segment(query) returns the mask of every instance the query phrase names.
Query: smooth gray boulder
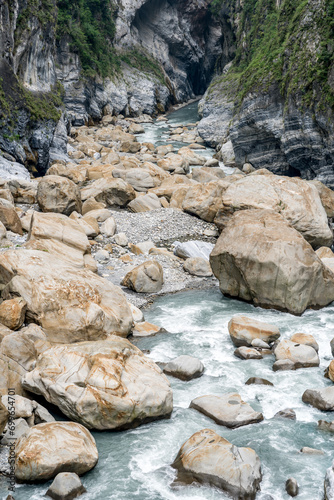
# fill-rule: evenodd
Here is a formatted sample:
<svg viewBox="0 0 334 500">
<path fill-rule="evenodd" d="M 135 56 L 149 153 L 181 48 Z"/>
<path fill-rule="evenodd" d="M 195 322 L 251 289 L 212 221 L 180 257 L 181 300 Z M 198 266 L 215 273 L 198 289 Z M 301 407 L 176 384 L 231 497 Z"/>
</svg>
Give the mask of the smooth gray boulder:
<svg viewBox="0 0 334 500">
<path fill-rule="evenodd" d="M 317 389 L 308 389 L 303 393 L 302 400 L 305 403 L 307 403 L 320 410 L 325 411 L 334 411 L 334 386 L 330 386 L 325 388 Z"/>
<path fill-rule="evenodd" d="M 262 413 L 255 411 L 248 403 L 244 402 L 239 394 L 233 393 L 220 396 L 209 395 L 198 397 L 191 401 L 190 408 L 195 409 L 214 420 L 218 424 L 231 428 L 235 428 L 254 423 L 262 422 L 263 418 Z"/>
<path fill-rule="evenodd" d="M 186 355 L 182 355 L 167 363 L 164 368 L 164 374 L 171 375 L 182 380 L 187 381 L 199 377 L 203 374 L 204 370 L 204 366 L 201 361 L 197 358 L 190 356 Z"/>
<path fill-rule="evenodd" d="M 57 500 L 73 500 L 87 491 L 83 485 L 79 477 L 76 473 L 62 472 L 57 475 L 47 491 L 45 495 Z"/>
<path fill-rule="evenodd" d="M 260 487 L 260 483 L 262 479 L 261 466 L 260 460 L 255 451 L 250 448 L 239 448 L 220 436 L 211 429 L 204 429 L 192 435 L 181 447 L 177 456 L 172 465 L 178 472 L 178 477 L 179 481 L 188 484 L 194 480 L 203 483 L 209 484 L 221 489 L 235 500 L 255 500 L 256 494 Z"/>
</svg>

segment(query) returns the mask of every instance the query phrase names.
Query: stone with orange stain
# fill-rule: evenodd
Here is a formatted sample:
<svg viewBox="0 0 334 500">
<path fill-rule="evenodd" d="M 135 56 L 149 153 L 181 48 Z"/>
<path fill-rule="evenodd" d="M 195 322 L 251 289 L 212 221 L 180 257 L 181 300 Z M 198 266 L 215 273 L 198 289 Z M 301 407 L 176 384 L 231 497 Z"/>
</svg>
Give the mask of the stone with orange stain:
<svg viewBox="0 0 334 500">
<path fill-rule="evenodd" d="M 94 438 L 87 429 L 78 423 L 70 422 L 52 422 L 39 424 L 31 428 L 28 433 L 24 436 L 16 443 L 15 466 L 15 476 L 20 481 L 46 481 L 54 477 L 60 472 L 74 472 L 81 475 L 92 469 L 96 464 L 98 460 L 98 452 Z"/>
<path fill-rule="evenodd" d="M 307 345 L 311 347 L 317 352 L 319 351 L 319 346 L 317 342 L 313 336 L 309 334 L 299 333 L 295 333 L 295 334 L 291 336 L 290 340 L 298 344 L 302 344 Z"/>
<path fill-rule="evenodd" d="M 211 429 L 204 429 L 192 435 L 182 446 L 177 456 L 172 465 L 178 472 L 178 480 L 183 483 L 187 483 L 195 481 L 202 483 L 211 485 L 219 488 L 231 496 L 235 500 L 254 500 L 259 489 L 262 478 L 260 459 L 253 449 L 249 448 L 239 448 L 220 436 Z"/>
<path fill-rule="evenodd" d="M 161 333 L 166 331 L 165 329 L 158 326 L 150 323 L 146 321 L 142 321 L 142 322 L 137 323 L 136 322 L 131 334 L 135 337 L 146 337 L 156 335 L 157 333 Z"/>
<path fill-rule="evenodd" d="M 87 427 L 100 430 L 132 428 L 151 420 L 170 417 L 173 407 L 172 391 L 167 379 L 158 366 L 129 341 L 112 335 L 105 341 L 86 342 L 64 345 L 55 345 L 39 356 L 35 369 L 25 375 L 23 379 L 23 387 L 31 392 L 43 395 L 45 399 L 55 405 L 69 418 L 81 423 Z"/>
<path fill-rule="evenodd" d="M 1 323 L 12 330 L 16 330 L 20 328 L 24 322 L 25 318 L 26 308 L 27 310 L 27 304 L 23 298 L 19 297 L 15 297 L 15 298 L 8 300 L 3 301 L 0 306 L 0 323 Z"/>
<path fill-rule="evenodd" d="M 268 344 L 276 340 L 280 337 L 279 327 L 258 320 L 241 315 L 236 315 L 228 322 L 228 328 L 231 339 L 233 343 L 236 347 L 245 346 L 251 347 L 253 339 L 260 339 Z"/>
<path fill-rule="evenodd" d="M 14 295 L 21 296 L 27 303 L 27 318 L 31 321 L 38 323 L 43 329 L 49 341 L 64 343 L 105 338 L 112 334 L 126 337 L 129 333 L 132 326 L 132 314 L 122 290 L 108 281 L 85 269 L 78 268 L 48 252 L 24 249 L 18 250 L 8 250 L 0 255 L 0 283 L 3 287 L 3 298 L 7 299 Z"/>
<path fill-rule="evenodd" d="M 320 362 L 318 355 L 315 349 L 309 345 L 297 343 L 290 340 L 285 339 L 280 341 L 274 350 L 274 353 L 277 361 L 287 360 L 293 363 L 295 369 L 302 368 L 319 366 Z"/>
</svg>

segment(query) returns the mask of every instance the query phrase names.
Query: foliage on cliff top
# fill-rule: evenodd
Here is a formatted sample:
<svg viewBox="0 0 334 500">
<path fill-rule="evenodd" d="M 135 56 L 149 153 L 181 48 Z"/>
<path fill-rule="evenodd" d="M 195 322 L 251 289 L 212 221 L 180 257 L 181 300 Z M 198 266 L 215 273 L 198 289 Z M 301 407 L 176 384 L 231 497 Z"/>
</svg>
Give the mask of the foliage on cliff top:
<svg viewBox="0 0 334 500">
<path fill-rule="evenodd" d="M 329 83 L 329 76 L 334 60 L 334 0 L 244 0 L 242 8 L 236 6 L 235 0 L 213 0 L 211 7 L 216 16 L 224 9 L 229 9 L 231 21 L 237 27 L 237 49 L 232 68 L 226 78 L 234 79 L 238 82 L 238 95 L 240 102 L 249 91 L 267 88 L 274 81 L 278 82 L 283 96 L 287 97 L 292 94 L 300 95 L 302 103 L 307 106 L 320 99 L 316 94 L 321 87 L 321 106 L 334 106 L 334 90 Z"/>
<path fill-rule="evenodd" d="M 78 51 L 82 67 L 87 76 L 95 76 L 97 72 L 102 77 L 109 76 L 115 69 L 119 69 L 119 61 L 112 46 L 112 42 L 115 34 L 115 23 L 114 18 L 116 9 L 113 3 L 109 0 L 58 0 L 57 38 L 59 39 L 65 35 L 69 35 L 72 40 L 72 48 Z"/>
</svg>

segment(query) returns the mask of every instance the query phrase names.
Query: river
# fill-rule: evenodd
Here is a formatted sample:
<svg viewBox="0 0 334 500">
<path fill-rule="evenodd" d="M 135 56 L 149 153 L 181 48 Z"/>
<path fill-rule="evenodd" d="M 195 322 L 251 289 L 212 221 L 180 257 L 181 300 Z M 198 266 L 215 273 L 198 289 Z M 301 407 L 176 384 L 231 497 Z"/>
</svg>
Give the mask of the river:
<svg viewBox="0 0 334 500">
<path fill-rule="evenodd" d="M 293 475 L 300 485 L 299 500 L 322 500 L 325 473 L 334 458 L 333 435 L 317 429 L 317 420 L 322 419 L 331 421 L 333 416 L 303 404 L 301 397 L 306 389 L 328 386 L 332 383 L 322 376 L 331 359 L 330 342 L 334 335 L 334 304 L 319 311 L 307 311 L 300 317 L 271 310 L 266 310 L 235 300 L 223 297 L 218 288 L 208 291 L 192 291 L 161 297 L 145 312 L 145 319 L 164 327 L 169 332 L 137 341 L 138 347 L 149 351 L 148 357 L 156 361 L 165 362 L 181 354 L 188 354 L 199 358 L 205 366 L 205 372 L 201 378 L 186 382 L 170 377 L 174 395 L 174 409 L 171 419 L 157 421 L 131 430 L 120 432 L 93 432 L 99 451 L 99 464 L 82 478 L 88 493 L 79 498 L 87 500 L 220 500 L 229 498 L 219 490 L 212 487 L 194 485 L 173 487 L 175 472 L 170 466 L 182 444 L 195 432 L 204 428 L 210 428 L 236 445 L 254 448 L 261 459 L 263 478 L 257 500 L 267 500 L 268 493 L 275 500 L 285 500 L 290 498 L 285 491 L 285 480 Z M 273 355 L 260 360 L 242 361 L 233 355 L 234 348 L 227 330 L 228 322 L 234 314 L 241 314 L 277 325 L 280 329 L 282 338 L 289 338 L 293 333 L 301 332 L 313 335 L 319 344 L 320 367 L 273 373 Z M 192 399 L 205 394 L 220 395 L 237 391 L 245 401 L 264 414 L 264 421 L 232 430 L 218 425 L 213 420 L 188 407 Z M 42 500 L 50 482 L 42 485 L 19 485 L 14 496 L 16 500 Z M 165 141 L 168 129 L 164 122 L 146 125 L 145 139 L 154 142 Z M 195 121 L 196 106 L 175 111 L 170 117 L 171 123 L 183 123 Z M 275 387 L 244 384 L 250 376 L 262 377 L 271 381 Z M 293 408 L 296 413 L 296 421 L 273 417 L 275 413 L 286 408 Z M 305 446 L 323 450 L 323 455 L 301 454 L 300 449 Z M 3 481 L 1 493 L 6 496 Z M 208 149 L 205 153 L 209 156 L 213 153 Z"/>
</svg>

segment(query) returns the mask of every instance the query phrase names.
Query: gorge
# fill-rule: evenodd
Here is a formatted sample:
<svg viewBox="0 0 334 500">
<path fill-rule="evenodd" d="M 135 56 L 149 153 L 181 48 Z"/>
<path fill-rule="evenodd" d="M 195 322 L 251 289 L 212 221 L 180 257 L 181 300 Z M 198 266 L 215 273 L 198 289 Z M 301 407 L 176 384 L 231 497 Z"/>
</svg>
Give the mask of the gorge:
<svg viewBox="0 0 334 500">
<path fill-rule="evenodd" d="M 333 449 L 334 373 L 333 305 L 334 301 L 333 51 L 333 0 L 85 0 L 0 0 L 0 497 L 7 500 L 54 498 L 169 500 L 186 499 L 285 500 L 297 493 L 301 500 L 330 500 L 334 495 Z"/>
</svg>

